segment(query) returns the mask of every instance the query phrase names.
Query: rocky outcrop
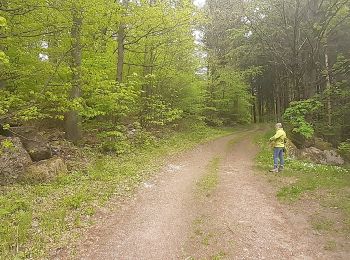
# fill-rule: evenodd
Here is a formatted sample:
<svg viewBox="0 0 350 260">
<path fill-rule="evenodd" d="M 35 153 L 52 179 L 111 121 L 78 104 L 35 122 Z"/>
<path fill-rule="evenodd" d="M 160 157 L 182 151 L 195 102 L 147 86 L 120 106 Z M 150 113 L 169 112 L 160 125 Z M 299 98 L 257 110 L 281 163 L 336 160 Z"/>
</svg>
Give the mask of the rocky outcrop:
<svg viewBox="0 0 350 260">
<path fill-rule="evenodd" d="M 43 160 L 39 162 L 37 162 L 31 165 L 27 168 L 26 179 L 38 181 L 48 181 L 53 180 L 59 175 L 65 174 L 68 172 L 67 167 L 65 163 L 62 158 L 56 157 L 54 157 L 47 160 Z"/>
<path fill-rule="evenodd" d="M 299 149 L 310 147 L 314 145 L 313 139 L 307 139 L 303 136 L 302 135 L 291 130 L 287 130 L 288 136 L 288 137 L 295 146 Z"/>
<path fill-rule="evenodd" d="M 318 137 L 314 138 L 314 144 L 313 146 L 323 151 L 328 150 L 332 150 L 332 144 L 320 138 L 316 138 Z"/>
<path fill-rule="evenodd" d="M 31 158 L 23 146 L 20 139 L 17 137 L 0 137 L 0 184 L 6 183 L 10 183 L 22 178 L 26 171 L 26 169 L 32 162 Z"/>
<path fill-rule="evenodd" d="M 300 158 L 302 159 L 306 159 L 315 162 L 315 163 L 333 165 L 342 165 L 344 164 L 344 160 L 336 151 L 332 150 L 325 150 L 323 151 L 315 147 L 308 147 L 310 148 L 305 148 L 300 151 Z"/>
<path fill-rule="evenodd" d="M 52 157 L 52 152 L 48 141 L 44 136 L 39 133 L 38 133 L 37 129 L 28 127 L 14 127 L 10 129 L 14 134 L 14 135 L 19 137 L 25 149 L 26 149 L 30 156 L 32 160 L 36 162 L 39 161 L 48 159 Z"/>
<path fill-rule="evenodd" d="M 67 167 L 63 159 L 58 157 L 46 159 L 51 156 L 51 150 L 45 142 L 45 139 L 38 138 L 39 134 L 34 137 L 37 139 L 30 139 L 23 135 L 23 130 L 20 134 L 22 138 L 14 136 L 10 137 L 0 136 L 0 185 L 11 183 L 18 181 L 34 180 L 37 181 L 49 181 L 55 179 L 60 174 L 64 174 L 68 172 Z M 27 133 L 29 136 L 29 130 Z"/>
<path fill-rule="evenodd" d="M 298 158 L 300 155 L 300 151 L 293 143 L 293 142 L 288 139 L 286 145 L 286 150 L 287 156 L 293 159 Z"/>
</svg>

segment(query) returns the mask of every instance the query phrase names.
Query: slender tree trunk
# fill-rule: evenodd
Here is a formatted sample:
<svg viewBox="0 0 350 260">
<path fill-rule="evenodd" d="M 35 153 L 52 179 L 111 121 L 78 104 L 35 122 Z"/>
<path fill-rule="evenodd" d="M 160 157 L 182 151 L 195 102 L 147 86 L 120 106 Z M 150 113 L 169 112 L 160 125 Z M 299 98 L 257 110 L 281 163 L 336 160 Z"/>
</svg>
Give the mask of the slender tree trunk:
<svg viewBox="0 0 350 260">
<path fill-rule="evenodd" d="M 121 23 L 119 25 L 117 39 L 118 50 L 117 53 L 117 75 L 116 79 L 118 82 L 122 82 L 123 80 L 123 70 L 124 66 L 125 50 L 125 30 L 126 26 L 124 22 L 122 20 Z M 125 9 L 127 9 L 129 2 L 129 0 L 122 0 L 122 4 Z"/>
<path fill-rule="evenodd" d="M 4 76 L 4 74 L 0 73 L 0 85 L 0 89 L 4 87 L 6 87 L 6 81 L 2 78 L 1 77 L 2 76 Z M 8 47 L 3 44 L 0 44 L 0 51 L 1 51 L 5 52 L 7 48 Z M 3 0 L 1 4 L 0 5 L 1 6 L 5 8 L 8 8 L 8 4 L 7 1 Z M 5 39 L 6 37 L 4 33 L 3 34 L 0 26 L 0 38 L 1 38 Z M 1 18 L 1 14 L 0 16 Z"/>
<path fill-rule="evenodd" d="M 252 115 L 253 123 L 257 123 L 256 107 L 256 100 L 254 90 L 255 89 L 251 88 L 251 94 L 254 99 L 253 98 L 252 109 Z"/>
<path fill-rule="evenodd" d="M 146 82 L 142 85 L 141 100 L 142 104 L 140 113 L 141 123 L 142 127 L 147 127 L 147 122 L 145 119 L 145 115 L 149 114 L 149 99 L 148 99 L 151 95 L 151 87 L 150 82 Z M 145 79 L 147 75 L 151 74 L 152 58 L 153 52 L 147 42 L 145 45 L 145 49 L 143 66 L 143 75 Z"/>
<path fill-rule="evenodd" d="M 121 23 L 119 26 L 117 40 L 118 44 L 117 59 L 117 76 L 116 80 L 119 82 L 122 82 L 123 80 L 123 76 L 124 58 L 125 48 L 124 44 L 125 34 L 125 24 Z"/>
<path fill-rule="evenodd" d="M 331 86 L 330 71 L 328 55 L 328 49 L 326 45 L 325 52 L 325 57 L 326 75 L 327 83 L 326 87 L 327 97 L 327 121 L 328 127 L 331 127 L 332 121 L 332 115 L 331 117 L 332 112 L 331 95 Z"/>
<path fill-rule="evenodd" d="M 71 63 L 70 65 L 72 73 L 72 77 L 71 84 L 72 86 L 69 94 L 72 101 L 77 98 L 81 96 L 82 79 L 81 70 L 82 53 L 81 38 L 82 24 L 83 20 L 80 11 L 77 6 L 73 6 L 72 10 L 72 14 L 73 22 L 71 29 L 71 39 L 72 43 L 71 58 Z M 66 112 L 65 118 L 65 122 L 66 138 L 76 144 L 81 138 L 81 124 L 79 116 L 78 111 L 73 110 Z"/>
<path fill-rule="evenodd" d="M 263 87 L 259 86 L 258 103 L 258 113 L 259 121 L 260 123 L 264 122 L 263 117 L 263 99 L 262 94 L 263 96 L 262 88 Z"/>
<path fill-rule="evenodd" d="M 253 118 L 253 122 L 256 123 L 257 123 L 256 107 L 255 100 L 254 102 L 252 108 Z"/>
<path fill-rule="evenodd" d="M 281 104 L 280 93 L 278 92 L 276 96 L 276 113 L 277 121 L 280 122 L 281 120 Z"/>
<path fill-rule="evenodd" d="M 282 82 L 281 75 L 278 70 L 278 68 L 276 68 L 276 82 L 277 80 L 276 89 L 276 116 L 277 122 L 280 122 L 281 120 L 281 98 L 282 92 L 281 90 L 282 86 Z"/>
<path fill-rule="evenodd" d="M 145 120 L 145 115 L 149 114 L 150 113 L 149 98 L 151 97 L 152 93 L 152 89 L 151 87 L 152 83 L 148 81 L 146 81 L 142 86 L 141 100 L 142 104 L 142 108 L 140 112 L 141 124 L 143 127 L 147 127 L 147 120 Z M 146 79 L 146 76 L 152 74 L 155 57 L 155 51 L 153 46 L 148 41 L 148 36 L 146 36 L 145 39 L 144 53 L 143 70 L 143 75 Z M 151 7 L 155 4 L 155 0 L 149 0 L 149 4 Z"/>
</svg>

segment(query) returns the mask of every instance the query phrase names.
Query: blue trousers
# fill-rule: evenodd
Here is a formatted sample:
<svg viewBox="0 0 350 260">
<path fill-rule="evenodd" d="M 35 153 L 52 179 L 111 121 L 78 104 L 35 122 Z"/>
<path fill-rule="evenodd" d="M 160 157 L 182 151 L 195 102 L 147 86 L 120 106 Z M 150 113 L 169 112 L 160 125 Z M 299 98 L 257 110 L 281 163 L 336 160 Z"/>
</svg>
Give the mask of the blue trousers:
<svg viewBox="0 0 350 260">
<path fill-rule="evenodd" d="M 285 148 L 276 147 L 275 146 L 273 155 L 274 163 L 274 167 L 275 169 L 278 168 L 278 160 L 280 165 L 282 167 L 284 167 L 284 154 L 283 149 Z"/>
</svg>

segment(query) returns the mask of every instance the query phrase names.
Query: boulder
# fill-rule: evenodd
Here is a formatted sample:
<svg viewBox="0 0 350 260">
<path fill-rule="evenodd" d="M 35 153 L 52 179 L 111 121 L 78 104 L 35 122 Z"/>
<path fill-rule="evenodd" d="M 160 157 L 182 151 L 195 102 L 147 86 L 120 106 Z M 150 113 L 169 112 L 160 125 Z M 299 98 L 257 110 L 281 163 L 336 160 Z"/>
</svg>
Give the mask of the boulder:
<svg viewBox="0 0 350 260">
<path fill-rule="evenodd" d="M 39 161 L 48 159 L 52 157 L 52 153 L 48 140 L 42 135 L 37 131 L 37 129 L 29 127 L 15 127 L 11 128 L 11 130 L 14 134 L 20 138 L 22 142 L 25 149 L 26 149 L 30 156 L 32 160 L 36 162 Z"/>
<path fill-rule="evenodd" d="M 325 150 L 324 153 L 326 158 L 326 162 L 333 165 L 343 165 L 344 163 L 344 159 L 334 150 Z"/>
<path fill-rule="evenodd" d="M 26 175 L 25 174 L 26 179 L 38 181 L 49 181 L 53 180 L 59 175 L 65 174 L 68 172 L 67 167 L 65 163 L 62 158 L 58 157 L 52 157 L 52 158 L 45 160 L 40 161 L 33 164 L 28 167 Z"/>
<path fill-rule="evenodd" d="M 12 135 L 12 134 L 8 129 L 4 129 L 4 127 L 2 123 L 0 121 L 0 135 L 2 136 L 11 137 Z"/>
<path fill-rule="evenodd" d="M 343 159 L 336 151 L 332 150 L 325 150 L 323 151 L 315 147 L 308 147 L 310 148 L 305 148 L 300 151 L 300 155 L 301 159 L 305 159 L 310 160 L 316 163 L 331 165 L 341 165 L 345 164 Z"/>
<path fill-rule="evenodd" d="M 0 182 L 1 184 L 13 182 L 20 178 L 25 174 L 27 166 L 31 164 L 32 162 L 31 158 L 27 152 L 24 148 L 19 138 L 17 137 L 0 137 Z"/>
<path fill-rule="evenodd" d="M 300 156 L 300 151 L 294 144 L 291 140 L 287 139 L 286 148 L 288 158 L 289 157 L 293 159 L 294 159 Z"/>
<path fill-rule="evenodd" d="M 308 139 L 301 135 L 301 134 L 294 132 L 291 130 L 286 132 L 288 133 L 288 136 L 295 146 L 299 149 L 305 148 L 309 147 L 314 146 L 314 139 Z"/>
<path fill-rule="evenodd" d="M 315 137 L 317 138 L 314 138 L 314 144 L 313 146 L 323 151 L 328 150 L 332 150 L 332 144 L 328 142 L 323 140 L 324 139 L 319 138 Z"/>
</svg>

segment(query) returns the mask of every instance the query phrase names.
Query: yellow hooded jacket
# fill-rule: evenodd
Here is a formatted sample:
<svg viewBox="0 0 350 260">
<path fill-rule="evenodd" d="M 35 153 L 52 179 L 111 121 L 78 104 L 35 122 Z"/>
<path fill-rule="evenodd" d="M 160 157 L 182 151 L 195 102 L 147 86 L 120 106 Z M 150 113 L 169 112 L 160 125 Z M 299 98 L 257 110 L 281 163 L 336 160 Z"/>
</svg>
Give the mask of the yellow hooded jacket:
<svg viewBox="0 0 350 260">
<path fill-rule="evenodd" d="M 271 139 L 269 140 L 274 142 L 274 147 L 280 148 L 284 148 L 285 146 L 286 134 L 284 130 L 282 129 L 284 128 L 279 128 L 276 132 L 276 133 L 273 137 L 269 138 Z"/>
</svg>

